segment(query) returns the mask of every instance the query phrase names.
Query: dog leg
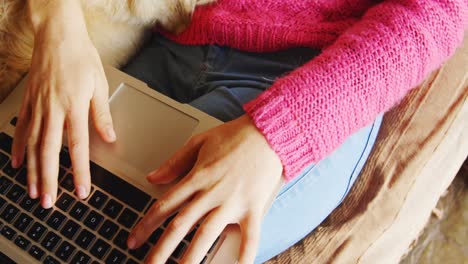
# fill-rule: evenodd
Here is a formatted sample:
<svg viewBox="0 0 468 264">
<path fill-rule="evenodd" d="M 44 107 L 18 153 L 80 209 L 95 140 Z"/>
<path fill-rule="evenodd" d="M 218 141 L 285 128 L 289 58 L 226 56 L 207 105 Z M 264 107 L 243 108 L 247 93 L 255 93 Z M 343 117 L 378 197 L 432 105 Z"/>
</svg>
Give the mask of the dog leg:
<svg viewBox="0 0 468 264">
<path fill-rule="evenodd" d="M 30 66 L 34 39 L 32 29 L 26 16 L 25 1 L 13 0 L 4 0 L 0 5 L 0 103 L 8 95 L 21 79 L 27 71 Z"/>
</svg>

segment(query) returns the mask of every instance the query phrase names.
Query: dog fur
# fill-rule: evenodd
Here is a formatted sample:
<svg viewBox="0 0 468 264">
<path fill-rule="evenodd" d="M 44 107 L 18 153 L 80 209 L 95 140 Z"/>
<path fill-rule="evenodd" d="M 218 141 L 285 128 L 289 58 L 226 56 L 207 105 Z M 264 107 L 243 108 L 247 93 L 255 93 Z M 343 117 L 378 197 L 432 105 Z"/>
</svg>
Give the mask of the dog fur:
<svg viewBox="0 0 468 264">
<path fill-rule="evenodd" d="M 103 63 L 117 67 L 121 66 L 129 59 L 142 43 L 148 28 L 158 24 L 170 32 L 179 33 L 188 25 L 196 5 L 207 4 L 215 0 L 81 0 L 89 35 L 100 55 Z M 27 10 L 27 0 L 0 0 L 0 102 L 10 93 L 29 68 L 33 50 L 34 36 Z"/>
</svg>

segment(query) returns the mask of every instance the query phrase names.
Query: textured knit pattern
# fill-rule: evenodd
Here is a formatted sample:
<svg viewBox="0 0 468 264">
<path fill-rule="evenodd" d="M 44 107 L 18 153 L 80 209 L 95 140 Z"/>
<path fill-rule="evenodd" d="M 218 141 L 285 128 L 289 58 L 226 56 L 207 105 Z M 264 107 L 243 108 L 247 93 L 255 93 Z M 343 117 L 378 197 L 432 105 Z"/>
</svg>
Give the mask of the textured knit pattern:
<svg viewBox="0 0 468 264">
<path fill-rule="evenodd" d="M 249 51 L 264 52 L 302 46 L 322 49 L 323 53 L 286 76 L 276 80 L 272 87 L 244 107 L 282 161 L 286 179 L 290 180 L 309 164 L 320 160 L 329 154 L 354 132 L 368 124 L 380 113 L 394 106 L 409 90 L 417 85 L 432 71 L 451 55 L 462 40 L 468 21 L 468 0 L 414 0 L 374 1 L 358 0 L 354 1 L 336 0 L 219 0 L 217 4 L 196 8 L 192 23 L 186 31 L 177 36 L 166 35 L 172 39 L 182 44 L 218 44 Z"/>
</svg>

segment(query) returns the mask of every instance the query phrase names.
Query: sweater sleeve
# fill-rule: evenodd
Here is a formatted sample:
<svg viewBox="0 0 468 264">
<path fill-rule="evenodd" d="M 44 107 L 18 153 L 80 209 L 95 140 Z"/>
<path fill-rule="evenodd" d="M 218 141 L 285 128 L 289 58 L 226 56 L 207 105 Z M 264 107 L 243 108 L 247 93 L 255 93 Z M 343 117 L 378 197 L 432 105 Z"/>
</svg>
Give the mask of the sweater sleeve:
<svg viewBox="0 0 468 264">
<path fill-rule="evenodd" d="M 319 161 L 334 150 L 350 135 L 371 122 L 378 114 L 387 110 L 399 102 L 410 89 L 417 85 L 432 71 L 451 55 L 463 39 L 464 30 L 468 22 L 468 2 L 464 0 L 441 1 L 431 0 L 395 0 L 383 2 L 368 10 L 357 23 L 346 31 L 330 46 L 314 59 L 286 76 L 279 79 L 266 91 L 254 100 L 246 104 L 244 108 L 282 161 L 286 180 L 292 179 L 308 164 Z"/>
</svg>

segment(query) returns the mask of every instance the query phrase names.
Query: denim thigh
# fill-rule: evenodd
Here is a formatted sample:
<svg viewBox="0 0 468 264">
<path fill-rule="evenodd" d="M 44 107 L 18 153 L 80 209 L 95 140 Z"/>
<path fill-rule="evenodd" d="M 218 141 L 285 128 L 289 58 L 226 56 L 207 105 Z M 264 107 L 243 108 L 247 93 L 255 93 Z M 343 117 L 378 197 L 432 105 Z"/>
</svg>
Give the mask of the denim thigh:
<svg viewBox="0 0 468 264">
<path fill-rule="evenodd" d="M 173 42 L 155 33 L 141 50 L 123 69 L 126 73 L 146 82 L 148 86 L 182 103 L 189 103 L 193 106 L 223 121 L 229 121 L 245 113 L 241 106 L 251 100 L 272 85 L 275 80 L 293 70 L 319 54 L 321 51 L 304 48 L 297 48 L 284 51 L 265 53 L 246 52 L 215 45 L 199 45 L 195 46 L 183 45 Z"/>
</svg>

